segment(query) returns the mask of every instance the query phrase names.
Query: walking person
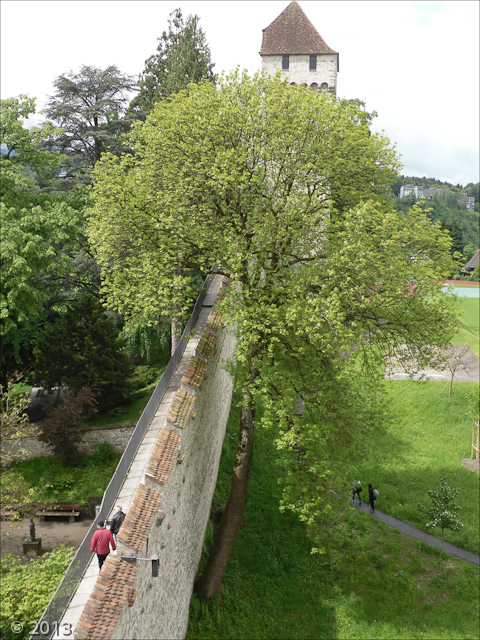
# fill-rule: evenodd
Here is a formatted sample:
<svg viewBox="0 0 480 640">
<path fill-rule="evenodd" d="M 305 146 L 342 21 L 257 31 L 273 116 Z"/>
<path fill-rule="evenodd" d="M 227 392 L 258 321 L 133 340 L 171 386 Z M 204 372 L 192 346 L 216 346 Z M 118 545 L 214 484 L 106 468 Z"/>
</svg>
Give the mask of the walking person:
<svg viewBox="0 0 480 640">
<path fill-rule="evenodd" d="M 369 490 L 368 488 L 369 494 L 369 500 L 371 508 L 369 511 L 373 513 L 375 509 L 374 504 L 379 494 L 379 492 L 375 489 L 373 487 L 370 483 L 369 486 Z"/>
<path fill-rule="evenodd" d="M 105 528 L 105 525 L 104 521 L 100 521 L 97 526 L 97 530 L 93 535 L 90 546 L 90 551 L 97 553 L 99 567 L 100 571 L 106 558 L 110 552 L 110 545 L 112 550 L 116 550 L 116 545 L 111 532 Z"/>
<path fill-rule="evenodd" d="M 352 497 L 352 501 L 353 503 L 355 499 L 355 495 L 357 495 L 359 500 L 359 505 L 363 504 L 362 503 L 361 495 L 360 494 L 362 490 L 361 481 L 357 480 L 354 485 L 351 491 Z"/>
<path fill-rule="evenodd" d="M 117 542 L 117 535 L 122 525 L 123 521 L 125 517 L 125 514 L 122 509 L 122 506 L 118 505 L 116 507 L 116 512 L 111 521 L 110 530 L 113 536 L 116 545 Z"/>
</svg>

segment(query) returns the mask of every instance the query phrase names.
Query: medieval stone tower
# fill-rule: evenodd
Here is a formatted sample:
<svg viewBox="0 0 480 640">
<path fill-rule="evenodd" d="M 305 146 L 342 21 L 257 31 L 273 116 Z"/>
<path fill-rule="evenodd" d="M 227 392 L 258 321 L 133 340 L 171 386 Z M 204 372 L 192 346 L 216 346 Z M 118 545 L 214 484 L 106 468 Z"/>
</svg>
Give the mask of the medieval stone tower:
<svg viewBox="0 0 480 640">
<path fill-rule="evenodd" d="M 262 69 L 269 74 L 273 75 L 280 69 L 289 79 L 291 84 L 297 84 L 309 87 L 313 90 L 326 91 L 331 94 L 336 94 L 337 88 L 337 73 L 339 69 L 339 54 L 329 47 L 310 21 L 297 2 L 291 2 L 287 7 L 263 32 L 262 46 L 260 53 L 262 57 Z"/>
</svg>

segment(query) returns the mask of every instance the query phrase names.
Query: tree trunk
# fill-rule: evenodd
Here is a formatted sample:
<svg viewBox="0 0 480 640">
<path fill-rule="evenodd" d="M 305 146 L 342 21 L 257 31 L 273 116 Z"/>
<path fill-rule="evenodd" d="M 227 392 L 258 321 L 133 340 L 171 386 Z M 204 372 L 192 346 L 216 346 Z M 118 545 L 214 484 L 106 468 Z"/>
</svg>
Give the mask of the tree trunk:
<svg viewBox="0 0 480 640">
<path fill-rule="evenodd" d="M 205 569 L 195 588 L 198 597 L 202 600 L 207 600 L 221 596 L 220 589 L 224 574 L 230 559 L 236 537 L 242 521 L 246 507 L 247 497 L 253 454 L 253 446 L 255 407 L 255 401 L 251 392 L 247 389 L 243 394 L 241 413 L 235 460 L 231 485 L 231 490 L 228 502 L 215 535 L 212 548 L 209 555 Z M 249 380 L 252 384 L 259 375 L 252 362 L 249 369 Z"/>
<path fill-rule="evenodd" d="M 175 314 L 172 316 L 171 325 L 171 355 L 173 355 L 180 341 L 181 333 L 181 320 L 179 315 Z"/>
</svg>

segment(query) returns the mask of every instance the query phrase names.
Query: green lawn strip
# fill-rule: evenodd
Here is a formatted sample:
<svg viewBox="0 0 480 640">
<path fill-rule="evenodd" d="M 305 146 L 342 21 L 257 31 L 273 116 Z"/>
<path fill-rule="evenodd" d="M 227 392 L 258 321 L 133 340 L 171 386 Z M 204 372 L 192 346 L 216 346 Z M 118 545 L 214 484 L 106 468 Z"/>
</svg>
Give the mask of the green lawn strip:
<svg viewBox="0 0 480 640">
<path fill-rule="evenodd" d="M 156 384 L 154 384 L 142 391 L 142 395 L 129 405 L 121 408 L 107 415 L 97 417 L 93 419 L 85 421 L 86 425 L 91 426 L 105 426 L 114 424 L 131 423 L 137 423 L 155 388 Z"/>
<path fill-rule="evenodd" d="M 312 544 L 296 516 L 279 511 L 280 491 L 273 433 L 259 428 L 256 433 L 255 458 L 250 484 L 247 510 L 222 587 L 222 601 L 201 606 L 195 595 L 192 599 L 187 639 L 286 639 L 387 638 L 392 640 L 420 638 L 470 639 L 478 636 L 479 568 L 446 555 L 442 564 L 438 565 L 438 551 L 412 539 L 349 507 L 348 497 L 339 501 L 340 515 L 337 536 L 334 528 L 325 532 L 327 554 L 311 555 Z M 229 421 L 213 505 L 224 505 L 228 494 L 236 439 L 237 416 L 234 408 Z M 212 526 L 209 522 L 200 569 L 206 560 L 206 553 L 212 542 Z"/>
<path fill-rule="evenodd" d="M 119 461 L 119 456 L 114 456 L 109 463 L 96 466 L 88 456 L 82 459 L 84 466 L 74 467 L 64 467 L 54 458 L 42 457 L 19 461 L 14 461 L 0 476 L 2 495 L 12 495 L 12 488 L 19 487 L 21 493 L 23 488 L 36 487 L 35 502 L 40 503 L 48 502 L 87 503 L 88 498 L 102 497 Z"/>
<path fill-rule="evenodd" d="M 355 466 L 364 487 L 364 500 L 368 499 L 366 491 L 370 481 L 381 492 L 377 504 L 379 509 L 395 517 L 410 523 L 439 537 L 440 530 L 427 530 L 418 508 L 419 503 L 431 506 L 428 489 L 439 489 L 439 476 L 446 476 L 449 485 L 458 488 L 460 492 L 457 501 L 462 507 L 459 515 L 464 527 L 458 531 L 445 530 L 445 540 L 459 547 L 479 553 L 479 487 L 478 474 L 467 469 L 460 463 L 463 458 L 470 457 L 472 428 L 472 420 L 467 415 L 465 403 L 469 388 L 478 388 L 477 383 L 455 383 L 451 399 L 444 382 L 387 381 L 385 385 L 388 401 L 392 414 L 391 422 L 378 429 L 371 447 L 370 455 Z"/>
<path fill-rule="evenodd" d="M 465 312 L 460 319 L 460 331 L 455 337 L 453 341 L 454 344 L 465 345 L 470 346 L 478 358 L 480 354 L 479 343 L 479 325 L 480 319 L 479 300 L 472 298 L 460 298 L 459 303 L 460 309 Z"/>
</svg>

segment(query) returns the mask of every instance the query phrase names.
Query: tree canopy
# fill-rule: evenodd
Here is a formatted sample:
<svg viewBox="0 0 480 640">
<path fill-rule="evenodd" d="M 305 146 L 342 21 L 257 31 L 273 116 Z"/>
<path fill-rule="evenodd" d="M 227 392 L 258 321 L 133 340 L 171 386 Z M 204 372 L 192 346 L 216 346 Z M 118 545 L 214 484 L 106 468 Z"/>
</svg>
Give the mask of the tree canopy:
<svg viewBox="0 0 480 640">
<path fill-rule="evenodd" d="M 427 361 L 437 345 L 447 343 L 455 324 L 454 301 L 441 294 L 439 281 L 451 267 L 448 236 L 417 207 L 405 214 L 395 211 L 387 196 L 400 164 L 387 138 L 371 132 L 369 115 L 355 101 L 345 102 L 286 84 L 280 77 L 273 79 L 237 73 L 221 80 L 216 88 L 207 80 L 158 103 L 144 123 L 138 122 L 129 138 L 136 155 L 120 159 L 108 154 L 95 168 L 94 205 L 90 215 L 90 236 L 104 270 L 105 294 L 110 304 L 128 314 L 166 310 L 173 302 L 181 303 L 181 271 L 186 268 L 206 269 L 213 265 L 234 283 L 222 306 L 225 320 L 238 328 L 237 372 L 243 395 L 232 490 L 199 589 L 202 597 L 219 596 L 221 580 L 244 512 L 253 453 L 256 400 L 261 397 L 265 405 L 265 424 L 279 424 L 281 446 L 295 456 L 299 438 L 310 451 L 299 493 L 314 496 L 303 515 L 310 524 L 327 512 L 333 499 L 328 489 L 340 481 L 335 469 L 335 434 L 343 430 L 342 443 L 353 448 L 357 437 L 355 428 L 336 411 L 335 386 L 354 371 L 365 379 L 379 378 L 384 358 L 406 342 L 420 360 Z M 289 489 L 288 507 L 298 510 L 302 500 Z M 300 395 L 307 409 L 301 417 L 293 414 Z"/>
<path fill-rule="evenodd" d="M 149 57 L 145 62 L 145 67 L 139 78 L 140 93 L 132 100 L 130 111 L 142 119 L 151 111 L 158 100 L 166 99 L 171 95 L 187 87 L 189 83 L 196 83 L 205 78 L 213 82 L 214 77 L 210 51 L 205 32 L 199 25 L 200 19 L 197 15 L 190 15 L 184 20 L 181 9 L 177 8 L 170 15 L 168 21 L 168 31 L 164 31 L 158 40 L 157 53 Z"/>
<path fill-rule="evenodd" d="M 63 133 L 55 137 L 50 146 L 60 148 L 62 152 L 68 155 L 69 161 L 63 168 L 68 177 L 83 178 L 87 183 L 89 179 L 89 170 L 104 152 L 120 153 L 125 150 L 121 136 L 130 128 L 130 119 L 125 117 L 131 94 L 137 87 L 134 79 L 120 71 L 116 66 L 112 65 L 104 69 L 83 65 L 78 72 L 71 71 L 56 78 L 54 85 L 56 90 L 54 95 L 49 97 L 45 111 L 46 116 L 59 124 L 63 128 Z"/>
<path fill-rule="evenodd" d="M 67 202 L 53 194 L 44 192 L 38 185 L 35 178 L 39 173 L 50 174 L 62 163 L 62 156 L 57 152 L 42 151 L 38 148 L 41 140 L 54 135 L 56 131 L 51 123 L 46 123 L 42 129 L 26 129 L 22 120 L 35 111 L 35 100 L 23 95 L 1 102 L 1 141 L 7 153 L 1 156 L 0 207 L 2 222 L 1 228 L 0 285 L 0 357 L 3 374 L 5 378 L 4 346 L 9 345 L 9 355 L 18 355 L 22 329 L 29 328 L 42 313 L 43 305 L 51 294 L 46 285 L 48 280 L 63 277 L 70 265 L 69 252 L 73 250 L 81 221 L 81 213 Z M 13 364 L 10 357 L 7 369 Z"/>
</svg>

